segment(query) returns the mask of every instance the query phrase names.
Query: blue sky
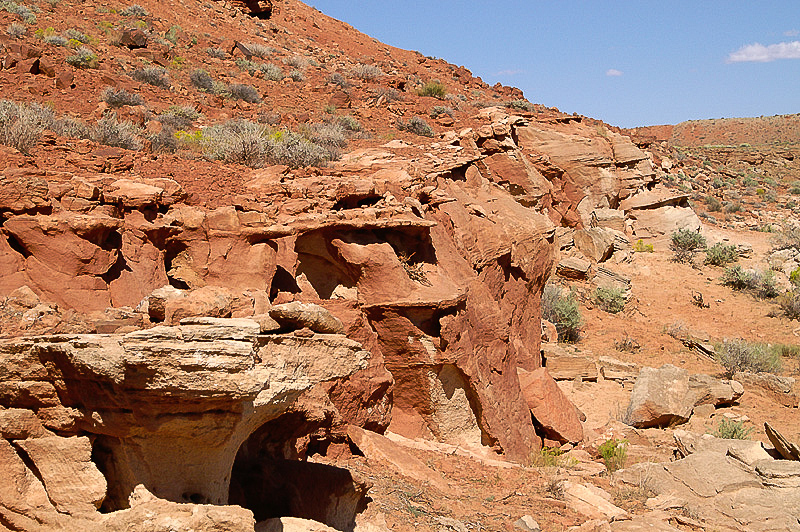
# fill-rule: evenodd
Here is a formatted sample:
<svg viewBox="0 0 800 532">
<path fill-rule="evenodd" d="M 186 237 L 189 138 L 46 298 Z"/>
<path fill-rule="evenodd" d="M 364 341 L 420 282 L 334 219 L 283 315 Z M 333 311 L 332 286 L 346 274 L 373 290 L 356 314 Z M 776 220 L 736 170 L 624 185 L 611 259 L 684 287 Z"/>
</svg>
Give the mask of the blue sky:
<svg viewBox="0 0 800 532">
<path fill-rule="evenodd" d="M 800 113 L 800 0 L 750 1 L 729 0 L 627 1 L 551 0 L 545 1 L 499 0 L 478 2 L 445 0 L 306 0 L 310 5 L 390 45 L 413 50 L 465 66 L 490 85 L 499 82 L 521 88 L 530 101 L 601 119 L 622 127 L 674 123 L 695 119 Z"/>
</svg>

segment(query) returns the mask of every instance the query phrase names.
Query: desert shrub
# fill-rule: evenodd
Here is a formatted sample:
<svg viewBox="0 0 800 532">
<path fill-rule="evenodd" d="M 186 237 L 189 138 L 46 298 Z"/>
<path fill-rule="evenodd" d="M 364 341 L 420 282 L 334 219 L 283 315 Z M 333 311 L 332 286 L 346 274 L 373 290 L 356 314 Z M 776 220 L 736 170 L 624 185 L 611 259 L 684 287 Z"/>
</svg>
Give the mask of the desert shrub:
<svg viewBox="0 0 800 532">
<path fill-rule="evenodd" d="M 638 239 L 636 243 L 634 244 L 633 249 L 634 252 L 643 252 L 652 253 L 654 252 L 654 248 L 653 244 L 645 244 L 642 239 Z"/>
<path fill-rule="evenodd" d="M 39 9 L 35 7 L 29 7 L 24 4 L 19 4 L 13 1 L 6 0 L 1 2 L 0 3 L 0 9 L 7 11 L 8 13 L 16 15 L 28 24 L 34 24 L 36 21 L 36 16 L 33 9 Z"/>
<path fill-rule="evenodd" d="M 724 204 L 724 212 L 729 213 L 733 213 L 740 212 L 742 209 L 741 203 L 737 202 L 728 202 Z"/>
<path fill-rule="evenodd" d="M 329 160 L 335 160 L 340 158 L 342 149 L 346 147 L 347 143 L 347 137 L 345 128 L 336 122 L 324 124 L 314 124 L 309 127 L 306 134 L 310 141 L 317 145 L 322 147 L 328 152 Z"/>
<path fill-rule="evenodd" d="M 434 137 L 434 131 L 430 125 L 421 118 L 417 116 L 415 116 L 410 119 L 408 123 L 404 123 L 399 119 L 397 125 L 399 129 L 413 133 L 420 136 L 430 137 Z"/>
<path fill-rule="evenodd" d="M 287 131 L 272 131 L 267 126 L 244 120 L 233 120 L 206 128 L 203 132 L 200 142 L 204 154 L 210 158 L 259 168 L 265 164 L 285 164 L 292 167 L 317 166 L 331 160 L 332 155 L 324 147 L 317 144 L 302 135 Z"/>
<path fill-rule="evenodd" d="M 780 371 L 781 365 L 780 355 L 763 344 L 748 342 L 742 339 L 726 339 L 722 342 L 715 344 L 715 359 L 726 369 L 726 378 L 732 378 L 736 372 L 767 372 L 774 373 Z"/>
<path fill-rule="evenodd" d="M 244 84 L 232 84 L 228 86 L 228 91 L 231 97 L 238 100 L 242 100 L 249 103 L 259 103 L 261 100 L 259 93 L 254 87 Z"/>
<path fill-rule="evenodd" d="M 222 59 L 226 59 L 228 55 L 224 49 L 212 47 L 206 49 L 206 54 L 213 58 Z"/>
<path fill-rule="evenodd" d="M 724 266 L 730 263 L 736 262 L 738 259 L 738 254 L 734 245 L 728 245 L 720 242 L 713 245 L 706 250 L 706 257 L 704 263 L 719 266 Z"/>
<path fill-rule="evenodd" d="M 42 38 L 45 43 L 57 46 L 67 46 L 69 42 L 67 38 L 59 35 L 47 35 Z"/>
<path fill-rule="evenodd" d="M 77 68 L 97 68 L 98 64 L 98 57 L 92 50 L 86 47 L 81 47 L 77 49 L 75 54 L 67 57 L 65 62 Z"/>
<path fill-rule="evenodd" d="M 790 274 L 789 279 L 793 286 L 800 286 L 800 267 L 798 267 L 793 270 Z"/>
<path fill-rule="evenodd" d="M 545 286 L 542 297 L 542 318 L 554 324 L 558 333 L 558 340 L 564 342 L 576 342 L 580 337 L 580 330 L 583 323 L 577 301 L 573 292 L 565 293 L 561 288 L 555 285 L 549 284 Z"/>
<path fill-rule="evenodd" d="M 151 66 L 134 70 L 131 74 L 131 77 L 135 80 L 155 86 L 165 88 L 169 88 L 171 84 L 165 68 L 160 67 Z"/>
<path fill-rule="evenodd" d="M 10 146 L 25 154 L 29 154 L 31 149 L 36 146 L 43 131 L 51 126 L 54 116 L 53 110 L 35 103 L 29 104 L 19 103 L 8 100 L 0 100 L 0 144 Z"/>
<path fill-rule="evenodd" d="M 505 102 L 505 107 L 510 109 L 521 110 L 529 112 L 532 112 L 535 108 L 534 104 L 531 103 L 526 100 L 522 99 L 510 100 L 512 101 Z"/>
<path fill-rule="evenodd" d="M 263 65 L 260 69 L 264 78 L 264 79 L 272 81 L 279 81 L 283 79 L 283 75 L 282 71 L 279 66 L 272 64 L 268 63 Z"/>
<path fill-rule="evenodd" d="M 80 31 L 73 28 L 70 28 L 64 31 L 64 36 L 70 41 L 75 41 L 82 44 L 88 44 L 90 40 L 88 36 Z"/>
<path fill-rule="evenodd" d="M 387 103 L 389 103 L 402 100 L 402 96 L 396 89 L 389 87 L 379 87 L 375 93 L 375 97 L 378 99 L 383 97 Z"/>
<path fill-rule="evenodd" d="M 145 101 L 137 94 L 131 93 L 123 89 L 116 89 L 112 87 L 106 87 L 100 95 L 100 100 L 105 102 L 113 108 L 118 108 L 126 105 L 133 106 L 144 105 Z"/>
<path fill-rule="evenodd" d="M 784 224 L 779 230 L 775 231 L 771 239 L 771 242 L 774 248 L 778 250 L 783 249 L 791 249 L 800 250 L 800 226 L 796 226 L 788 224 Z"/>
<path fill-rule="evenodd" d="M 179 25 L 173 25 L 164 33 L 164 39 L 168 41 L 174 45 L 178 43 L 178 34 L 183 30 Z"/>
<path fill-rule="evenodd" d="M 704 236 L 698 232 L 690 229 L 680 229 L 672 233 L 671 237 L 670 248 L 673 252 L 675 261 L 683 263 L 692 262 L 694 254 L 706 248 L 706 241 Z"/>
<path fill-rule="evenodd" d="M 598 452 L 603 460 L 606 467 L 609 472 L 613 472 L 618 470 L 624 468 L 627 460 L 627 454 L 628 440 L 612 438 L 599 445 Z"/>
<path fill-rule="evenodd" d="M 214 85 L 214 81 L 212 77 L 206 71 L 201 69 L 197 69 L 190 73 L 190 81 L 195 88 L 208 92 L 213 92 Z"/>
<path fill-rule="evenodd" d="M 792 291 L 781 295 L 778 299 L 778 304 L 784 316 L 789 319 L 800 320 L 800 291 Z"/>
<path fill-rule="evenodd" d="M 800 195 L 800 182 L 794 182 L 789 189 L 789 193 L 793 195 Z"/>
<path fill-rule="evenodd" d="M 598 307 L 607 312 L 615 314 L 623 310 L 626 302 L 626 294 L 624 289 L 616 287 L 599 287 L 594 291 L 593 300 Z"/>
<path fill-rule="evenodd" d="M 138 136 L 140 129 L 132 123 L 128 121 L 118 121 L 115 114 L 112 113 L 100 119 L 92 131 L 92 139 L 98 143 L 110 146 L 133 150 L 139 150 L 142 146 Z"/>
<path fill-rule="evenodd" d="M 87 139 L 91 138 L 91 129 L 88 125 L 81 121 L 70 117 L 61 117 L 53 122 L 51 127 L 52 131 L 59 135 L 66 137 L 82 139 Z"/>
<path fill-rule="evenodd" d="M 374 65 L 360 64 L 354 67 L 351 72 L 353 76 L 362 80 L 367 81 L 371 81 L 376 79 L 383 75 L 382 69 Z"/>
<path fill-rule="evenodd" d="M 705 202 L 707 207 L 709 211 L 714 212 L 718 212 L 722 210 L 722 204 L 719 199 L 710 195 L 705 197 Z"/>
<path fill-rule="evenodd" d="M 28 29 L 24 25 L 14 22 L 7 26 L 6 33 L 11 36 L 18 38 L 24 36 Z"/>
<path fill-rule="evenodd" d="M 362 127 L 358 120 L 351 116 L 347 115 L 335 116 L 334 121 L 346 130 L 352 132 L 356 132 L 361 131 Z"/>
<path fill-rule="evenodd" d="M 200 117 L 200 113 L 192 106 L 178 106 L 172 105 L 157 118 L 163 125 L 171 127 L 177 130 L 183 130 L 189 128 L 195 120 L 196 120 Z"/>
<path fill-rule="evenodd" d="M 305 77 L 303 73 L 299 70 L 292 70 L 289 75 L 290 79 L 291 79 L 295 82 L 301 82 L 305 81 Z"/>
<path fill-rule="evenodd" d="M 721 280 L 723 284 L 737 290 L 746 290 L 751 291 L 758 297 L 768 299 L 775 298 L 780 294 L 775 280 L 774 273 L 770 270 L 766 270 L 762 272 L 755 270 L 747 270 L 738 265 L 735 265 L 724 270 Z"/>
<path fill-rule="evenodd" d="M 753 427 L 745 427 L 743 422 L 730 420 L 723 418 L 715 430 L 711 433 L 714 437 L 724 439 L 735 439 L 746 440 L 750 439 L 750 435 L 753 431 Z"/>
<path fill-rule="evenodd" d="M 261 58 L 265 58 L 269 56 L 275 52 L 275 49 L 266 45 L 261 44 L 257 43 L 246 43 L 244 46 L 248 49 L 253 56 Z"/>
<path fill-rule="evenodd" d="M 337 72 L 333 73 L 328 77 L 327 82 L 331 84 L 335 85 L 344 90 L 350 87 L 349 83 L 343 75 Z"/>
<path fill-rule="evenodd" d="M 434 106 L 431 110 L 429 114 L 431 118 L 436 118 L 443 115 L 446 115 L 453 118 L 454 114 L 454 110 L 448 106 Z"/>
<path fill-rule="evenodd" d="M 120 11 L 120 15 L 127 17 L 134 17 L 138 18 L 147 17 L 148 13 L 146 9 L 142 6 L 138 4 L 133 4 L 125 8 Z"/>
<path fill-rule="evenodd" d="M 419 96 L 432 97 L 443 99 L 447 93 L 446 87 L 438 81 L 434 81 L 425 84 L 419 89 L 418 94 Z"/>
<path fill-rule="evenodd" d="M 296 55 L 288 58 L 284 61 L 285 64 L 299 70 L 305 69 L 307 67 L 307 63 L 305 59 L 300 56 Z"/>
<path fill-rule="evenodd" d="M 172 153 L 178 150 L 179 142 L 174 128 L 164 124 L 160 132 L 150 135 L 147 138 L 150 143 L 153 152 L 157 152 Z"/>
<path fill-rule="evenodd" d="M 641 351 L 641 344 L 634 338 L 626 335 L 619 340 L 614 342 L 614 346 L 617 351 L 631 353 L 635 353 Z"/>
<path fill-rule="evenodd" d="M 575 465 L 576 461 L 574 458 L 564 456 L 564 451 L 557 447 L 544 447 L 537 453 L 533 453 L 531 456 L 531 465 L 538 467 L 567 467 Z"/>
</svg>

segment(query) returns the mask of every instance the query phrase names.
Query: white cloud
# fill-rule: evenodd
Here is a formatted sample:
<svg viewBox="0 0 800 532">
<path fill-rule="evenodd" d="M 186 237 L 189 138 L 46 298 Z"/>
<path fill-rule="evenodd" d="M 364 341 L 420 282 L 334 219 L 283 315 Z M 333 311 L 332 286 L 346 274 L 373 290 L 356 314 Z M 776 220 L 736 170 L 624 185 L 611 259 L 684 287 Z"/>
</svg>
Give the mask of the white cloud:
<svg viewBox="0 0 800 532">
<path fill-rule="evenodd" d="M 494 74 L 497 76 L 512 76 L 520 74 L 524 72 L 524 70 L 518 69 L 511 69 L 507 70 L 502 70 Z"/>
<path fill-rule="evenodd" d="M 783 34 L 788 37 L 794 37 L 800 35 L 800 31 L 796 30 L 798 29 L 793 29 L 791 30 L 785 31 Z"/>
<path fill-rule="evenodd" d="M 789 41 L 765 46 L 759 43 L 744 46 L 728 56 L 726 62 L 730 63 L 741 62 L 769 62 L 781 59 L 800 59 L 800 41 Z"/>
<path fill-rule="evenodd" d="M 608 69 L 605 73 L 605 75 L 611 77 L 615 77 L 622 76 L 623 72 L 619 70 L 615 69 Z"/>
</svg>

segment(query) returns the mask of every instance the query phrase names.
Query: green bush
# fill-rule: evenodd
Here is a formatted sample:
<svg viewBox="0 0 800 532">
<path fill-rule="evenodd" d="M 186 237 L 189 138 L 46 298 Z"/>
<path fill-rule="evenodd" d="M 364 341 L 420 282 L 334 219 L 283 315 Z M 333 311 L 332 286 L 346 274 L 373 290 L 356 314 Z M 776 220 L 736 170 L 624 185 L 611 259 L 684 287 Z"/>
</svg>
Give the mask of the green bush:
<svg viewBox="0 0 800 532">
<path fill-rule="evenodd" d="M 505 107 L 512 109 L 525 111 L 530 112 L 534 111 L 535 107 L 533 104 L 524 99 L 518 99 L 505 102 Z"/>
<path fill-rule="evenodd" d="M 791 283 L 795 286 L 800 286 L 800 267 L 798 267 L 790 273 L 790 277 L 789 278 Z"/>
<path fill-rule="evenodd" d="M 141 130 L 132 123 L 128 121 L 118 121 L 115 114 L 112 113 L 100 119 L 92 131 L 92 139 L 100 144 L 132 150 L 139 150 L 142 146 L 138 136 Z"/>
<path fill-rule="evenodd" d="M 558 333 L 558 339 L 562 342 L 575 342 L 579 340 L 580 336 L 580 332 L 583 322 L 575 295 L 571 291 L 567 294 L 559 287 L 555 285 L 549 284 L 545 286 L 542 297 L 542 318 L 554 324 Z"/>
<path fill-rule="evenodd" d="M 97 68 L 98 64 L 98 56 L 90 49 L 86 47 L 81 47 L 77 49 L 75 54 L 67 57 L 66 62 L 74 67 L 83 69 L 88 68 Z"/>
<path fill-rule="evenodd" d="M 734 245 L 728 245 L 720 242 L 715 244 L 707 249 L 706 252 L 705 264 L 709 264 L 717 266 L 723 266 L 737 261 L 739 257 Z"/>
<path fill-rule="evenodd" d="M 261 100 L 259 93 L 254 87 L 244 84 L 232 84 L 227 87 L 228 92 L 233 99 L 242 100 L 249 103 L 259 103 Z"/>
<path fill-rule="evenodd" d="M 652 253 L 654 252 L 654 248 L 653 244 L 645 244 L 642 239 L 638 239 L 636 243 L 634 244 L 633 248 L 634 252 L 643 252 Z"/>
<path fill-rule="evenodd" d="M 135 80 L 155 86 L 163 88 L 169 88 L 171 84 L 165 68 L 150 66 L 152 67 L 146 67 L 134 70 L 131 74 L 131 77 Z"/>
<path fill-rule="evenodd" d="M 67 46 L 69 42 L 67 38 L 59 35 L 45 35 L 42 40 L 47 44 L 58 46 Z"/>
<path fill-rule="evenodd" d="M 227 59 L 228 53 L 224 49 L 212 47 L 206 49 L 206 54 L 213 58 L 220 59 Z"/>
<path fill-rule="evenodd" d="M 343 75 L 337 72 L 330 75 L 327 80 L 328 83 L 338 86 L 340 89 L 344 90 L 350 87 L 349 83 Z"/>
<path fill-rule="evenodd" d="M 177 130 L 184 130 L 189 128 L 196 119 L 200 118 L 200 114 L 193 106 L 180 106 L 172 105 L 158 116 L 157 120 L 164 125 L 171 127 Z"/>
<path fill-rule="evenodd" d="M 7 34 L 13 37 L 18 38 L 24 36 L 27 31 L 27 27 L 19 23 L 13 22 L 7 26 L 6 30 Z"/>
<path fill-rule="evenodd" d="M 53 110 L 35 103 L 29 104 L 19 103 L 8 100 L 0 100 L 0 144 L 10 146 L 25 154 L 29 154 L 31 149 L 37 145 L 43 131 L 51 126 L 54 120 Z"/>
<path fill-rule="evenodd" d="M 130 17 L 142 18 L 148 16 L 148 12 L 144 7 L 138 4 L 133 4 L 123 9 L 119 12 L 121 16 Z"/>
<path fill-rule="evenodd" d="M 737 290 L 748 290 L 753 292 L 757 297 L 762 298 L 769 299 L 777 297 L 780 293 L 775 280 L 774 273 L 770 270 L 766 270 L 762 272 L 755 270 L 745 270 L 740 265 L 735 265 L 724 270 L 721 280 L 723 284 Z"/>
<path fill-rule="evenodd" d="M 704 236 L 697 231 L 689 229 L 679 229 L 671 235 L 670 249 L 674 252 L 674 260 L 682 263 L 693 262 L 694 254 L 706 248 L 706 240 Z"/>
<path fill-rule="evenodd" d="M 381 69 L 375 65 L 359 64 L 352 69 L 352 76 L 365 81 L 371 81 L 380 77 L 384 74 Z"/>
<path fill-rule="evenodd" d="M 736 372 L 765 372 L 774 373 L 780 371 L 781 367 L 780 355 L 775 351 L 764 344 L 748 342 L 742 339 L 725 339 L 724 341 L 715 345 L 715 359 L 726 369 L 726 378 L 732 378 Z"/>
<path fill-rule="evenodd" d="M 243 45 L 250 51 L 253 56 L 261 58 L 265 58 L 269 56 L 275 52 L 275 49 L 269 46 L 257 43 L 247 43 Z"/>
<path fill-rule="evenodd" d="M 417 116 L 415 116 L 410 119 L 408 123 L 403 123 L 402 120 L 398 120 L 398 128 L 415 134 L 421 136 L 430 137 L 434 137 L 434 131 L 430 125 L 421 118 Z"/>
<path fill-rule="evenodd" d="M 295 69 L 296 70 L 292 70 L 289 74 L 289 78 L 293 80 L 291 81 L 297 82 L 301 82 L 305 81 L 305 76 L 302 71 Z"/>
<path fill-rule="evenodd" d="M 348 131 L 352 132 L 356 132 L 361 131 L 362 127 L 358 120 L 351 116 L 347 115 L 343 115 L 341 116 L 337 116 L 333 121 L 338 124 Z"/>
<path fill-rule="evenodd" d="M 705 202 L 707 207 L 709 211 L 714 212 L 718 212 L 722 210 L 722 204 L 719 199 L 710 195 L 705 197 Z"/>
<path fill-rule="evenodd" d="M 608 471 L 613 472 L 623 468 L 627 460 L 627 453 L 628 441 L 624 439 L 611 438 L 599 446 L 598 451 L 604 462 Z"/>
<path fill-rule="evenodd" d="M 0 3 L 0 9 L 4 10 L 9 13 L 16 15 L 28 24 L 34 24 L 36 21 L 36 16 L 33 11 L 37 7 L 31 8 L 23 4 L 19 4 L 13 1 L 5 0 Z"/>
<path fill-rule="evenodd" d="M 800 291 L 791 291 L 793 292 L 788 292 L 782 295 L 778 298 L 778 304 L 785 317 L 791 320 L 800 320 Z"/>
<path fill-rule="evenodd" d="M 52 131 L 59 135 L 66 137 L 82 139 L 91 139 L 91 128 L 82 121 L 69 117 L 61 117 L 53 122 L 51 127 Z"/>
<path fill-rule="evenodd" d="M 446 87 L 438 81 L 434 81 L 425 84 L 419 89 L 418 94 L 419 96 L 428 97 L 434 97 L 439 99 L 443 99 L 447 93 Z"/>
<path fill-rule="evenodd" d="M 595 304 L 603 310 L 607 312 L 615 314 L 623 310 L 626 302 L 626 293 L 624 289 L 615 287 L 598 287 L 595 291 L 593 297 Z"/>
<path fill-rule="evenodd" d="M 454 115 L 454 111 L 451 107 L 447 106 L 434 106 L 431 110 L 429 114 L 430 117 L 435 119 L 436 118 L 443 115 L 446 115 L 453 119 Z"/>
<path fill-rule="evenodd" d="M 69 28 L 64 31 L 64 35 L 68 40 L 75 41 L 82 44 L 89 44 L 90 39 L 87 35 L 73 28 Z"/>
<path fill-rule="evenodd" d="M 118 108 L 124 106 L 135 106 L 144 105 L 145 101 L 137 94 L 131 93 L 123 89 L 116 89 L 112 87 L 106 87 L 100 95 L 100 100 L 106 102 L 111 108 Z"/>
<path fill-rule="evenodd" d="M 715 431 L 711 433 L 714 437 L 724 439 L 733 439 L 746 440 L 750 439 L 750 435 L 753 431 L 753 427 L 745 427 L 742 421 L 734 421 L 723 418 L 720 422 Z"/>
<path fill-rule="evenodd" d="M 205 155 L 210 158 L 232 163 L 243 164 L 252 167 L 260 167 L 266 164 L 284 164 L 291 167 L 318 166 L 336 158 L 337 154 L 330 148 L 337 143 L 333 138 L 326 138 L 327 146 L 320 145 L 312 139 L 300 134 L 287 131 L 273 131 L 267 126 L 244 120 L 232 120 L 227 122 L 206 128 L 198 140 Z M 322 142 L 322 134 L 318 133 L 317 141 Z M 313 125 L 308 128 L 308 134 L 315 129 Z"/>
</svg>

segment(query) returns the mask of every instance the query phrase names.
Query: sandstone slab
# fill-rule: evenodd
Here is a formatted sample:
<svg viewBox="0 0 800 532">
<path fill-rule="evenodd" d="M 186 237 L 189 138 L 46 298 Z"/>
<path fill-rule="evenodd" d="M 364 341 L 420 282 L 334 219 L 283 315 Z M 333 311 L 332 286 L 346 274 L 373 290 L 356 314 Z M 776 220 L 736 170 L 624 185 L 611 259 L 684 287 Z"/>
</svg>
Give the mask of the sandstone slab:
<svg viewBox="0 0 800 532">
<path fill-rule="evenodd" d="M 689 376 L 686 370 L 667 364 L 658 369 L 645 367 L 640 372 L 633 389 L 626 414 L 626 422 L 636 427 L 646 427 L 663 426 L 685 422 L 689 419 L 694 402 L 693 397 L 689 392 Z"/>
</svg>

